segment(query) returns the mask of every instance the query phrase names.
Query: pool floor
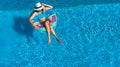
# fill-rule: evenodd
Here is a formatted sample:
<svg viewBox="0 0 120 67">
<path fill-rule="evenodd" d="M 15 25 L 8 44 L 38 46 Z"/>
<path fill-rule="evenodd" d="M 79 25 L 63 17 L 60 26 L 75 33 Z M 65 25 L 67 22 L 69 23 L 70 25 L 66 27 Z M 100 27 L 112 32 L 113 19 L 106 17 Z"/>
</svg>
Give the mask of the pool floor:
<svg viewBox="0 0 120 67">
<path fill-rule="evenodd" d="M 98 4 L 90 5 L 82 5 L 66 8 L 59 8 L 53 9 L 56 11 L 57 15 L 57 25 L 55 29 L 57 35 L 61 38 L 63 44 L 59 44 L 53 36 L 54 35 L 50 35 L 52 40 L 50 45 L 47 44 L 47 35 L 45 32 L 41 33 L 33 29 L 33 27 L 29 24 L 28 20 L 29 16 L 32 11 L 33 10 L 0 10 L 0 38 L 0 67 L 119 67 L 120 65 L 120 14 L 120 3 L 116 3 L 112 4 L 102 4 L 96 5 Z"/>
</svg>

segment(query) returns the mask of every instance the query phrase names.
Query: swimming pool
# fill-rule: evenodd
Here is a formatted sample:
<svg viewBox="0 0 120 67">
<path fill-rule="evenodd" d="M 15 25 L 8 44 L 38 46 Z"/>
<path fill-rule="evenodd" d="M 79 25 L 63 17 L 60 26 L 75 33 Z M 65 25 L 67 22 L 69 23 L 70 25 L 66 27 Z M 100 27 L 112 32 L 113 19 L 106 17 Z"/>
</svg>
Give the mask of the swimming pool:
<svg viewBox="0 0 120 67">
<path fill-rule="evenodd" d="M 33 0 L 29 1 L 27 0 L 23 2 L 23 0 L 17 0 L 19 1 L 13 0 L 9 1 L 5 0 L 6 1 L 2 1 L 2 3 L 0 6 L 0 36 L 0 67 L 119 67 L 120 65 L 120 14 L 119 16 L 120 8 L 120 1 L 108 0 L 110 1 L 96 0 L 89 0 L 91 1 L 83 0 L 85 1 L 79 0 L 73 0 L 75 1 L 69 0 L 70 1 L 66 0 L 63 1 L 59 0 L 52 1 L 52 0 L 48 1 L 44 0 L 40 2 L 50 3 L 53 5 L 58 17 L 57 19 L 58 21 L 56 28 L 55 29 L 56 32 L 63 42 L 61 46 L 51 34 L 52 40 L 51 46 L 47 44 L 47 34 L 45 33 L 40 33 L 34 30 L 28 22 L 28 18 L 31 12 L 35 2 L 38 0 L 34 1 Z M 25 4 L 28 3 L 30 4 Z"/>
</svg>

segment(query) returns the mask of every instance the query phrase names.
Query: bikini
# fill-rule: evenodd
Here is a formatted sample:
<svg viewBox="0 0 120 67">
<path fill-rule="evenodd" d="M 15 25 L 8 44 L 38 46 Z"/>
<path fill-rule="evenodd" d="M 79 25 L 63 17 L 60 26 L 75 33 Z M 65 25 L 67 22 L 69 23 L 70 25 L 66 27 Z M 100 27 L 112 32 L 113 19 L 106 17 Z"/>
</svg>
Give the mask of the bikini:
<svg viewBox="0 0 120 67">
<path fill-rule="evenodd" d="M 42 13 L 37 14 L 39 15 L 34 16 L 34 18 L 32 20 L 33 24 L 35 22 L 40 22 L 40 20 L 38 19 L 43 18 L 45 17 L 45 13 L 44 12 Z"/>
<path fill-rule="evenodd" d="M 56 26 L 57 17 L 54 11 L 55 10 L 48 10 L 42 13 L 40 13 L 36 16 L 34 16 L 34 18 L 32 20 L 34 26 L 38 29 L 42 31 L 45 31 L 46 30 L 44 26 L 45 26 L 45 22 L 40 22 L 40 18 L 42 18 L 46 17 L 46 21 L 49 21 L 51 26 L 54 27 Z"/>
</svg>

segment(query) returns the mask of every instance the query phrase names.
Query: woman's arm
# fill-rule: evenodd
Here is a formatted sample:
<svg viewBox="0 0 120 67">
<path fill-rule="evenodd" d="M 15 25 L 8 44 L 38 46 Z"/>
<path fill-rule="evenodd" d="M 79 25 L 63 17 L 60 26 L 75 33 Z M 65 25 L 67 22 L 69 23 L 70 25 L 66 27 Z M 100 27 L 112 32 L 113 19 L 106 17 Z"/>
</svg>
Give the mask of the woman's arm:
<svg viewBox="0 0 120 67">
<path fill-rule="evenodd" d="M 45 10 L 48 10 L 53 8 L 53 6 L 46 4 L 42 4 L 45 8 Z"/>
<path fill-rule="evenodd" d="M 36 12 L 32 12 L 32 13 L 29 18 L 29 22 L 32 24 L 32 20 L 36 14 L 34 13 Z"/>
</svg>

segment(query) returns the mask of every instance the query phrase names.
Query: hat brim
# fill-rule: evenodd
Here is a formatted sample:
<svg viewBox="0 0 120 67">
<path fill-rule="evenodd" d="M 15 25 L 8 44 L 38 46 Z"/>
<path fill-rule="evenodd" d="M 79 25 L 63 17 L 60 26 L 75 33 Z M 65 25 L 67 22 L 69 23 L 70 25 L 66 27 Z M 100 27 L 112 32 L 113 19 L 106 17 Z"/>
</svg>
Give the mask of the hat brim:
<svg viewBox="0 0 120 67">
<path fill-rule="evenodd" d="M 34 10 L 38 10 L 36 11 L 43 9 L 44 7 L 43 6 L 39 8 L 34 8 Z"/>
</svg>

